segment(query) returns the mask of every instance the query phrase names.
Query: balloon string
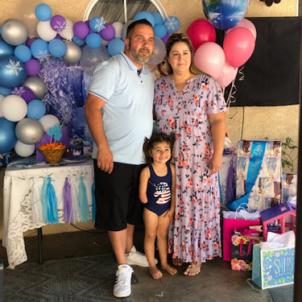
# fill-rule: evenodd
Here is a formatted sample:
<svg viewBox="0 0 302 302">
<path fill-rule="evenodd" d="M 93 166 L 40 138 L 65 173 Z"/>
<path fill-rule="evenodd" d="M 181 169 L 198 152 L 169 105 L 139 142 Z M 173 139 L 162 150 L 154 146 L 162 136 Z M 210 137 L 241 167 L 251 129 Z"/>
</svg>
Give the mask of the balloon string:
<svg viewBox="0 0 302 302">
<path fill-rule="evenodd" d="M 124 0 L 124 14 L 125 24 L 127 21 L 127 0 Z"/>
<path fill-rule="evenodd" d="M 235 84 L 235 80 L 238 75 L 238 81 L 243 81 L 244 79 L 244 72 L 243 74 L 244 65 L 238 69 L 237 74 L 232 82 L 226 102 L 226 105 L 229 110 L 231 104 L 236 102 L 236 97 L 235 97 L 237 90 L 237 88 Z"/>
</svg>

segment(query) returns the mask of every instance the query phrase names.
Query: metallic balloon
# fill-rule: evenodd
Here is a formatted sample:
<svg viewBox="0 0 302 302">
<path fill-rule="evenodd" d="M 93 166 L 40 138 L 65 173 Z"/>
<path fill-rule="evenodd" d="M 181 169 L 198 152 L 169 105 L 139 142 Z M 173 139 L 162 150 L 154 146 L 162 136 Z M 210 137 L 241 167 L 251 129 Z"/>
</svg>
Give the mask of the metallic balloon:
<svg viewBox="0 0 302 302">
<path fill-rule="evenodd" d="M 43 127 L 39 121 L 28 118 L 24 118 L 24 119 L 17 123 L 15 131 L 16 137 L 22 142 L 26 144 L 34 144 L 40 141 L 44 133 Z"/>
<path fill-rule="evenodd" d="M 4 57 L 0 57 L 0 86 L 11 88 L 16 86 L 20 86 L 24 81 L 26 77 L 26 72 L 24 64 L 14 56 L 2 56 Z"/>
<path fill-rule="evenodd" d="M 71 64 L 75 64 L 79 62 L 82 56 L 82 52 L 80 47 L 74 43 L 70 41 L 67 41 L 65 42 L 66 46 L 66 51 L 64 57 L 64 61 Z"/>
<path fill-rule="evenodd" d="M 43 99 L 44 96 L 47 92 L 47 88 L 45 84 L 41 78 L 37 77 L 30 77 L 24 82 L 23 86 L 30 88 L 38 99 Z"/>
<path fill-rule="evenodd" d="M 15 149 L 16 154 L 22 157 L 27 157 L 32 155 L 35 151 L 35 144 L 24 144 L 19 140 L 16 142 Z"/>
<path fill-rule="evenodd" d="M 2 29 L 2 33 L 1 33 L 3 40 L 7 42 L 8 44 L 16 46 L 21 44 L 25 42 L 28 36 L 27 28 L 25 26 L 22 22 L 16 19 L 9 19 L 3 24 Z"/>
<path fill-rule="evenodd" d="M 8 44 L 0 38 L 0 57 L 4 56 L 13 55 L 14 53 L 14 48 L 12 46 Z"/>
</svg>

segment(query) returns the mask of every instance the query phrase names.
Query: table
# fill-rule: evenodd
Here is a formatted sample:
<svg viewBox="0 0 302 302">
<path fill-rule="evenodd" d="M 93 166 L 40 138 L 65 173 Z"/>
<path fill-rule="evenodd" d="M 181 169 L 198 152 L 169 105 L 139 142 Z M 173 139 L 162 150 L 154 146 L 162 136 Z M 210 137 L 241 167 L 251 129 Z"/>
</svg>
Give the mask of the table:
<svg viewBox="0 0 302 302">
<path fill-rule="evenodd" d="M 6 248 L 9 266 L 10 269 L 28 260 L 27 259 L 23 233 L 29 230 L 39 228 L 48 224 L 65 223 L 72 223 L 88 221 L 94 217 L 94 197 L 93 193 L 94 181 L 93 164 L 92 160 L 85 159 L 85 160 L 63 161 L 59 165 L 37 164 L 30 165 L 25 167 L 21 165 L 7 167 L 4 176 L 3 202 L 4 214 L 3 237 L 2 245 Z"/>
</svg>

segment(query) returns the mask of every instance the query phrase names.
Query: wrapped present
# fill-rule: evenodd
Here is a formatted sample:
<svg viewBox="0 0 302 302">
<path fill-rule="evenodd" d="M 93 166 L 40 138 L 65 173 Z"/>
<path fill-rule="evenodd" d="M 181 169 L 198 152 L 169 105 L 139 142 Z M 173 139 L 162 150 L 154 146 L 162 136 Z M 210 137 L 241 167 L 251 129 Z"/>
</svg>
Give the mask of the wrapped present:
<svg viewBox="0 0 302 302">
<path fill-rule="evenodd" d="M 236 200 L 230 202 L 228 206 L 231 210 L 235 210 L 239 206 L 245 206 L 251 209 L 263 210 L 279 203 L 281 199 L 281 141 L 256 141 L 242 140 L 238 142 L 236 172 Z"/>
</svg>

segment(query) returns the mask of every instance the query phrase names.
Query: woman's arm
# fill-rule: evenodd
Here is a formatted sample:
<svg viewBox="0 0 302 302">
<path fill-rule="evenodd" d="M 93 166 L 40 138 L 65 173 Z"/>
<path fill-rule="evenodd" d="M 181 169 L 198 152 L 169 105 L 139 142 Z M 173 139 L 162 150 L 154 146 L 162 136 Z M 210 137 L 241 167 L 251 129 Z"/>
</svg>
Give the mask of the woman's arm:
<svg viewBox="0 0 302 302">
<path fill-rule="evenodd" d="M 148 203 L 147 192 L 148 181 L 150 177 L 150 172 L 148 167 L 145 167 L 141 172 L 140 176 L 139 189 L 139 198 L 141 202 L 145 204 Z"/>
<path fill-rule="evenodd" d="M 172 164 L 170 164 L 172 174 L 172 178 L 171 195 L 171 203 L 169 211 L 167 211 L 166 215 L 169 216 L 170 221 L 172 221 L 174 216 L 175 209 L 175 205 L 176 187 L 176 177 L 175 166 Z"/>
<path fill-rule="evenodd" d="M 214 149 L 214 153 L 210 163 L 210 174 L 212 174 L 218 172 L 220 168 L 222 161 L 223 150 L 224 146 L 224 142 L 226 131 L 225 112 L 222 112 L 218 113 L 208 114 L 211 127 L 211 131 L 213 142 Z"/>
</svg>

